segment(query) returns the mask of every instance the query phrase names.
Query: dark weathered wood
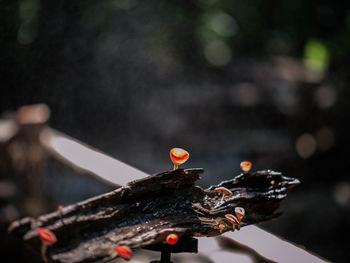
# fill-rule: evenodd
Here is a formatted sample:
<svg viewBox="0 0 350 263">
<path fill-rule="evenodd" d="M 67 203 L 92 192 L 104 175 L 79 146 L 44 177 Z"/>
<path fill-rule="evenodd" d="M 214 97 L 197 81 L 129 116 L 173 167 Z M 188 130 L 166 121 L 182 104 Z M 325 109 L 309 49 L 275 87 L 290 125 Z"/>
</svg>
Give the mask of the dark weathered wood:
<svg viewBox="0 0 350 263">
<path fill-rule="evenodd" d="M 287 195 L 287 191 L 300 182 L 296 179 L 285 177 L 281 173 L 268 170 L 239 175 L 230 180 L 222 182 L 218 186 L 224 186 L 232 191 L 233 195 L 222 200 L 221 195 L 214 190 L 217 186 L 213 186 L 206 189 L 193 185 L 204 169 L 180 169 L 162 173 L 131 182 L 126 186 L 113 191 L 64 208 L 62 212 L 58 211 L 36 218 L 26 218 L 12 223 L 9 230 L 12 234 L 22 239 L 35 250 L 40 251 L 40 243 L 36 230 L 37 226 L 49 229 L 55 233 L 58 239 L 57 243 L 48 249 L 48 258 L 55 262 L 103 262 L 115 257 L 114 247 L 120 245 L 126 245 L 133 249 L 160 243 L 165 241 L 166 236 L 170 233 L 176 233 L 180 238 L 186 236 L 215 236 L 221 234 L 219 224 L 226 226 L 223 232 L 232 230 L 232 226 L 225 218 L 225 214 L 234 214 L 235 207 L 240 206 L 246 210 L 246 215 L 243 219 L 242 226 L 261 222 L 277 216 L 276 211 L 282 201 Z"/>
</svg>

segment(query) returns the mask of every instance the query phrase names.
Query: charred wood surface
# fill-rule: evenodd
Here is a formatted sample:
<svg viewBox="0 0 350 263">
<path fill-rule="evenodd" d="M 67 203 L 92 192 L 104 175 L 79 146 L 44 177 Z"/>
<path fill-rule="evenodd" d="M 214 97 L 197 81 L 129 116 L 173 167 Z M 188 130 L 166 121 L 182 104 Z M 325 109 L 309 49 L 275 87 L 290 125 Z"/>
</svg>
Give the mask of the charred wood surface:
<svg viewBox="0 0 350 263">
<path fill-rule="evenodd" d="M 142 248 L 164 242 L 166 236 L 170 233 L 176 233 L 179 237 L 206 236 L 215 236 L 227 231 L 233 231 L 232 225 L 225 218 L 225 214 L 234 214 L 235 207 L 244 207 L 246 214 L 241 223 L 241 227 L 271 219 L 279 215 L 277 211 L 281 201 L 287 196 L 287 191 L 300 182 L 296 179 L 285 177 L 280 173 L 269 170 L 237 175 L 232 180 L 228 180 L 207 189 L 194 185 L 202 173 L 204 169 L 179 169 L 150 176 L 140 180 L 130 182 L 127 186 L 119 188 L 111 192 L 65 207 L 62 211 L 58 211 L 35 218 L 26 218 L 13 222 L 9 229 L 11 234 L 21 239 L 35 250 L 40 251 L 41 244 L 37 233 L 36 228 L 41 227 L 51 230 L 57 236 L 58 242 L 48 249 L 48 259 L 54 262 L 104 262 L 117 256 L 114 251 L 115 246 L 126 245 L 133 249 Z M 231 190 L 233 194 L 222 200 L 221 194 L 214 190 L 217 186 L 223 186 Z M 220 224 L 225 226 L 224 230 L 219 229 Z"/>
</svg>

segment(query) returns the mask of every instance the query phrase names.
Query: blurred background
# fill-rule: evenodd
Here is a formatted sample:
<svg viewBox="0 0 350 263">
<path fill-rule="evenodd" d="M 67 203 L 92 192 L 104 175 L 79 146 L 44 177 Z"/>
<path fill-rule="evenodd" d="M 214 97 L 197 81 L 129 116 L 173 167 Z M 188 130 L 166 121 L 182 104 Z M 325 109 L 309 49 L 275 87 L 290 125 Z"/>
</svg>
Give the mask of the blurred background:
<svg viewBox="0 0 350 263">
<path fill-rule="evenodd" d="M 176 146 L 189 150 L 191 158 L 183 167 L 202 167 L 206 170 L 200 184 L 205 187 L 240 173 L 239 164 L 242 159 L 252 161 L 254 170 L 269 169 L 278 170 L 291 177 L 299 178 L 303 183 L 293 190 L 282 206 L 284 216 L 260 226 L 334 262 L 347 262 L 349 257 L 350 229 L 350 181 L 347 171 L 349 140 L 347 123 L 350 118 L 350 1 L 304 0 L 190 0 L 164 1 L 118 0 L 80 1 L 0 0 L 0 111 L 4 119 L 21 106 L 36 103 L 46 103 L 51 111 L 50 126 L 93 146 L 120 160 L 148 173 L 155 173 L 170 169 L 169 149 Z M 26 206 L 20 199 L 22 186 L 6 165 L 4 146 L 6 139 L 0 128 L 0 141 L 2 153 L 0 184 L 0 205 L 1 233 L 5 235 L 8 222 L 26 215 L 35 215 L 56 209 L 57 204 L 67 205 L 112 189 L 88 177 L 80 176 L 52 160 L 44 172 L 42 183 L 48 197 L 40 208 L 35 200 Z M 13 251 L 7 238 L 1 238 L 1 246 Z M 28 262 L 27 256 L 21 262 Z"/>
</svg>

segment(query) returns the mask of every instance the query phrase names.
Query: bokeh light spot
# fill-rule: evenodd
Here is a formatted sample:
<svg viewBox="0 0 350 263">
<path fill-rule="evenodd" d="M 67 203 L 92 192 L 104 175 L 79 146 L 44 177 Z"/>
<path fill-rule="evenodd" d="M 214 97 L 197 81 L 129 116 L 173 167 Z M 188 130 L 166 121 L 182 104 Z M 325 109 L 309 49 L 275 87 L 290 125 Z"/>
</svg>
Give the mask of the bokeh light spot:
<svg viewBox="0 0 350 263">
<path fill-rule="evenodd" d="M 23 106 L 19 108 L 16 114 L 16 117 L 17 121 L 21 124 L 34 124 L 47 122 L 50 116 L 50 111 L 49 107 L 45 104 L 37 104 L 33 105 Z"/>
<path fill-rule="evenodd" d="M 333 106 L 335 103 L 337 99 L 337 94 L 333 87 L 327 86 L 321 86 L 315 91 L 314 98 L 316 103 L 319 107 L 323 109 L 327 109 Z"/>
<path fill-rule="evenodd" d="M 235 104 L 245 106 L 254 106 L 260 102 L 261 96 L 258 87 L 252 83 L 239 83 L 230 89 L 230 98 L 233 104 Z"/>
<path fill-rule="evenodd" d="M 347 182 L 339 182 L 334 188 L 334 190 L 333 195 L 336 202 L 341 206 L 345 207 L 349 207 L 350 205 L 350 184 Z"/>
<path fill-rule="evenodd" d="M 327 127 L 322 127 L 324 128 L 319 129 L 316 134 L 315 137 L 316 137 L 317 145 L 319 149 L 325 151 L 329 149 L 334 145 L 335 137 L 334 133 L 332 129 Z"/>
<path fill-rule="evenodd" d="M 297 138 L 296 143 L 296 150 L 299 156 L 303 158 L 307 158 L 311 157 L 314 153 L 316 149 L 316 141 L 314 137 L 310 134 L 309 133 L 305 133 L 303 134 Z"/>
<path fill-rule="evenodd" d="M 211 18 L 209 24 L 210 28 L 219 35 L 225 37 L 230 37 L 236 34 L 238 30 L 238 27 L 236 22 L 233 17 L 221 11 L 219 11 L 213 14 Z"/>
<path fill-rule="evenodd" d="M 8 140 L 15 135 L 18 129 L 18 128 L 14 121 L 12 120 L 0 120 L 0 143 L 6 142 Z"/>
<path fill-rule="evenodd" d="M 328 68 L 330 57 L 330 55 L 325 45 L 319 41 L 315 40 L 308 40 L 305 46 L 304 53 L 304 62 L 306 66 L 318 72 L 323 72 Z"/>
<path fill-rule="evenodd" d="M 225 43 L 222 41 L 216 40 L 218 41 L 212 41 L 208 43 L 207 44 L 204 49 L 204 51 L 205 57 L 210 64 L 214 66 L 224 66 L 228 64 L 231 60 L 232 54 L 230 47 Z"/>
</svg>

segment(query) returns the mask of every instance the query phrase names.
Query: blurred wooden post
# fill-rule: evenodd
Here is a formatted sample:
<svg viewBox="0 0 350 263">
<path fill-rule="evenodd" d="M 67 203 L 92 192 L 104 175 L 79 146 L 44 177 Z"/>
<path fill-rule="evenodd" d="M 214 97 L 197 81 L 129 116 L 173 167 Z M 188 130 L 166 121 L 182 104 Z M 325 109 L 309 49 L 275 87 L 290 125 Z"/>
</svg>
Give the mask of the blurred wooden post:
<svg viewBox="0 0 350 263">
<path fill-rule="evenodd" d="M 1 136 L 1 154 L 4 158 L 1 169 L 1 177 L 10 180 L 14 180 L 18 189 L 18 194 L 16 197 L 18 201 L 17 207 L 20 211 L 20 214 L 31 215 L 38 215 L 46 211 L 50 203 L 50 195 L 44 186 L 44 180 L 43 173 L 48 156 L 46 151 L 39 142 L 39 135 L 41 131 L 45 126 L 50 114 L 48 107 L 42 103 L 37 105 L 25 106 L 19 108 L 17 112 L 1 120 L 2 121 Z"/>
</svg>

